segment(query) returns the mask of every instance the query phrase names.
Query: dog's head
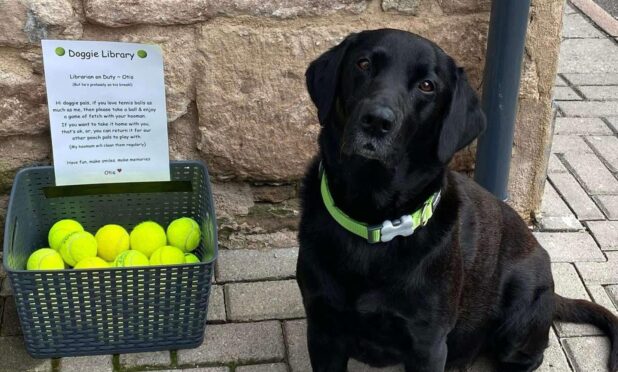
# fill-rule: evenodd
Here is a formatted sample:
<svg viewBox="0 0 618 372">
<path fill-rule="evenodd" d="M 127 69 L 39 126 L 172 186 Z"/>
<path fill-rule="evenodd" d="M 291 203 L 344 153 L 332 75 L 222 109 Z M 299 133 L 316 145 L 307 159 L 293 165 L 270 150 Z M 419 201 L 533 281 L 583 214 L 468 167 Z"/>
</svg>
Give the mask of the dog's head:
<svg viewBox="0 0 618 372">
<path fill-rule="evenodd" d="M 306 72 L 307 87 L 312 100 L 317 107 L 320 124 L 329 129 L 340 152 L 338 156 L 341 161 L 352 159 L 363 161 L 376 161 L 386 167 L 395 166 L 404 158 L 413 161 L 422 155 L 423 161 L 443 165 L 448 163 L 456 151 L 466 146 L 481 133 L 485 126 L 485 120 L 477 98 L 464 73 L 446 53 L 435 44 L 417 35 L 403 31 L 387 29 L 354 33 L 312 62 Z"/>
</svg>

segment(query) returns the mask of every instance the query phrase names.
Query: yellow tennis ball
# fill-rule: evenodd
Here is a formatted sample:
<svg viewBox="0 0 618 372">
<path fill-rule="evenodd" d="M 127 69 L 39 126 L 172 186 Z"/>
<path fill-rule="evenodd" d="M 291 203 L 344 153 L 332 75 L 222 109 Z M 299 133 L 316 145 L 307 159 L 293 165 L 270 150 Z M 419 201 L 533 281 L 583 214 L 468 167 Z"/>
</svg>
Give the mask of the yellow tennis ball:
<svg viewBox="0 0 618 372">
<path fill-rule="evenodd" d="M 184 252 L 180 249 L 176 247 L 170 246 L 164 246 L 154 251 L 150 258 L 150 265 L 164 265 L 185 264 L 185 259 Z"/>
<path fill-rule="evenodd" d="M 27 270 L 61 270 L 65 268 L 65 266 L 62 258 L 58 252 L 50 248 L 41 248 L 32 253 L 28 259 L 26 266 Z"/>
<path fill-rule="evenodd" d="M 106 268 L 111 267 L 109 263 L 103 259 L 99 257 L 88 257 L 79 261 L 74 267 L 74 269 L 79 269 L 100 268 Z"/>
<path fill-rule="evenodd" d="M 201 237 L 201 231 L 199 226 L 195 220 L 187 217 L 182 217 L 171 222 L 167 229 L 167 238 L 170 245 L 177 247 L 186 252 L 193 251 L 199 244 Z"/>
<path fill-rule="evenodd" d="M 74 232 L 67 236 L 60 246 L 60 254 L 66 263 L 71 266 L 75 266 L 81 260 L 88 257 L 95 257 L 97 254 L 97 242 L 94 236 L 88 232 L 84 231 L 77 232 Z"/>
<path fill-rule="evenodd" d="M 149 266 L 149 259 L 142 253 L 138 251 L 133 250 L 129 250 L 121 253 L 117 256 L 112 266 L 119 267 L 124 267 L 145 266 Z"/>
<path fill-rule="evenodd" d="M 60 247 L 63 241 L 69 234 L 73 232 L 84 231 L 84 229 L 80 223 L 74 220 L 68 219 L 64 219 L 59 221 L 58 221 L 53 225 L 49 231 L 48 236 L 48 241 L 51 248 L 57 251 Z"/>
<path fill-rule="evenodd" d="M 165 231 L 158 223 L 151 221 L 147 221 L 139 224 L 130 232 L 130 243 L 131 249 L 138 251 L 142 253 L 149 258 L 155 250 L 167 244 L 167 240 Z"/>
<path fill-rule="evenodd" d="M 186 253 L 185 256 L 185 263 L 190 264 L 195 263 L 199 263 L 201 262 L 199 258 L 194 254 L 190 253 Z"/>
<path fill-rule="evenodd" d="M 98 256 L 107 261 L 113 261 L 118 254 L 129 249 L 130 241 L 128 232 L 121 226 L 113 224 L 109 224 L 100 228 L 97 232 L 95 236 L 98 246 Z"/>
</svg>

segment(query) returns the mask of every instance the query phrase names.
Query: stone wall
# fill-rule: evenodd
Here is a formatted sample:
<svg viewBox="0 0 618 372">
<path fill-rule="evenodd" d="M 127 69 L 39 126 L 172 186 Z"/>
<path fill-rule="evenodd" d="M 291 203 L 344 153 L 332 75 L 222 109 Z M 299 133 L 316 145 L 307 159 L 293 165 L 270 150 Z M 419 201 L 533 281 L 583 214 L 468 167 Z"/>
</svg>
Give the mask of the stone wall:
<svg viewBox="0 0 618 372">
<path fill-rule="evenodd" d="M 21 166 L 51 163 L 51 151 L 40 47 L 41 38 L 129 41 L 158 43 L 164 50 L 166 87 L 171 157 L 175 159 L 200 158 L 207 162 L 213 176 L 223 245 L 235 246 L 292 245 L 298 213 L 297 184 L 309 159 L 315 154 L 318 126 L 315 113 L 304 87 L 304 71 L 309 61 L 353 31 L 385 27 L 405 29 L 418 33 L 438 43 L 465 68 L 474 86 L 480 90 L 491 0 L 43 0 L 0 0 L 0 224 L 14 174 Z M 546 169 L 548 145 L 551 135 L 551 89 L 556 69 L 563 0 L 533 0 L 511 171 L 511 204 L 528 219 L 538 207 Z M 467 172 L 472 171 L 474 148 L 464 150 L 455 160 L 452 167 Z"/>
</svg>

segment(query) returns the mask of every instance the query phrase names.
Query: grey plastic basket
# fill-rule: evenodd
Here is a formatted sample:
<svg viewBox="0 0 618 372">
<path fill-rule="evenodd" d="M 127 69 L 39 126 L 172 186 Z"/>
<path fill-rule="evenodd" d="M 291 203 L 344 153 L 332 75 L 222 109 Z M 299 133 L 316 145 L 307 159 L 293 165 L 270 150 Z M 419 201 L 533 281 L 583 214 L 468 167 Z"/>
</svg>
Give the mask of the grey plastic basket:
<svg viewBox="0 0 618 372">
<path fill-rule="evenodd" d="M 158 182 L 55 187 L 53 167 L 35 167 L 22 170 L 16 176 L 12 190 L 6 222 L 4 242 L 4 264 L 13 289 L 27 350 L 35 358 L 151 351 L 197 347 L 203 342 L 214 261 L 217 254 L 217 228 L 207 169 L 202 162 L 183 161 L 170 163 L 172 182 Z M 201 263 L 169 266 L 51 271 L 24 271 L 27 258 L 36 248 L 47 247 L 47 232 L 55 221 L 65 218 L 72 218 L 81 222 L 85 229 L 94 233 L 101 226 L 111 223 L 120 224 L 129 230 L 143 220 L 153 220 L 165 226 L 174 219 L 183 216 L 193 217 L 202 227 L 203 239 L 195 253 L 201 258 Z"/>
</svg>

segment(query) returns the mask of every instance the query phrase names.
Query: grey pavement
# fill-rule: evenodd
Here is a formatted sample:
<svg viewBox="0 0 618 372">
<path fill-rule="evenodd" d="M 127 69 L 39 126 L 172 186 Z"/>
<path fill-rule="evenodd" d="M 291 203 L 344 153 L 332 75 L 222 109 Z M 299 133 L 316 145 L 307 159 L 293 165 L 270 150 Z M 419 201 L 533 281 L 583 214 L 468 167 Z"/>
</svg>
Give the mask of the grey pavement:
<svg viewBox="0 0 618 372">
<path fill-rule="evenodd" d="M 563 41 L 554 97 L 556 111 L 555 132 L 548 165 L 548 176 L 540 212 L 536 217 L 535 236 L 550 254 L 557 293 L 570 297 L 595 301 L 618 315 L 618 105 L 618 44 L 572 7 L 567 7 L 564 18 Z M 126 372 L 151 370 L 166 371 L 223 372 L 310 372 L 306 338 L 306 325 L 300 294 L 294 279 L 298 248 L 291 247 L 262 250 L 240 249 L 222 250 L 218 261 L 209 305 L 208 320 L 204 343 L 195 349 L 40 360 L 29 357 L 26 352 L 12 293 L 4 274 L 0 271 L 0 349 L 3 354 L 0 371 L 55 371 Z M 550 334 L 550 341 L 540 372 L 606 372 L 607 339 L 593 326 L 555 322 Z M 349 372 L 402 372 L 401 366 L 376 370 L 356 361 L 349 361 Z M 485 360 L 480 360 L 468 372 L 490 372 L 493 367 Z"/>
</svg>

